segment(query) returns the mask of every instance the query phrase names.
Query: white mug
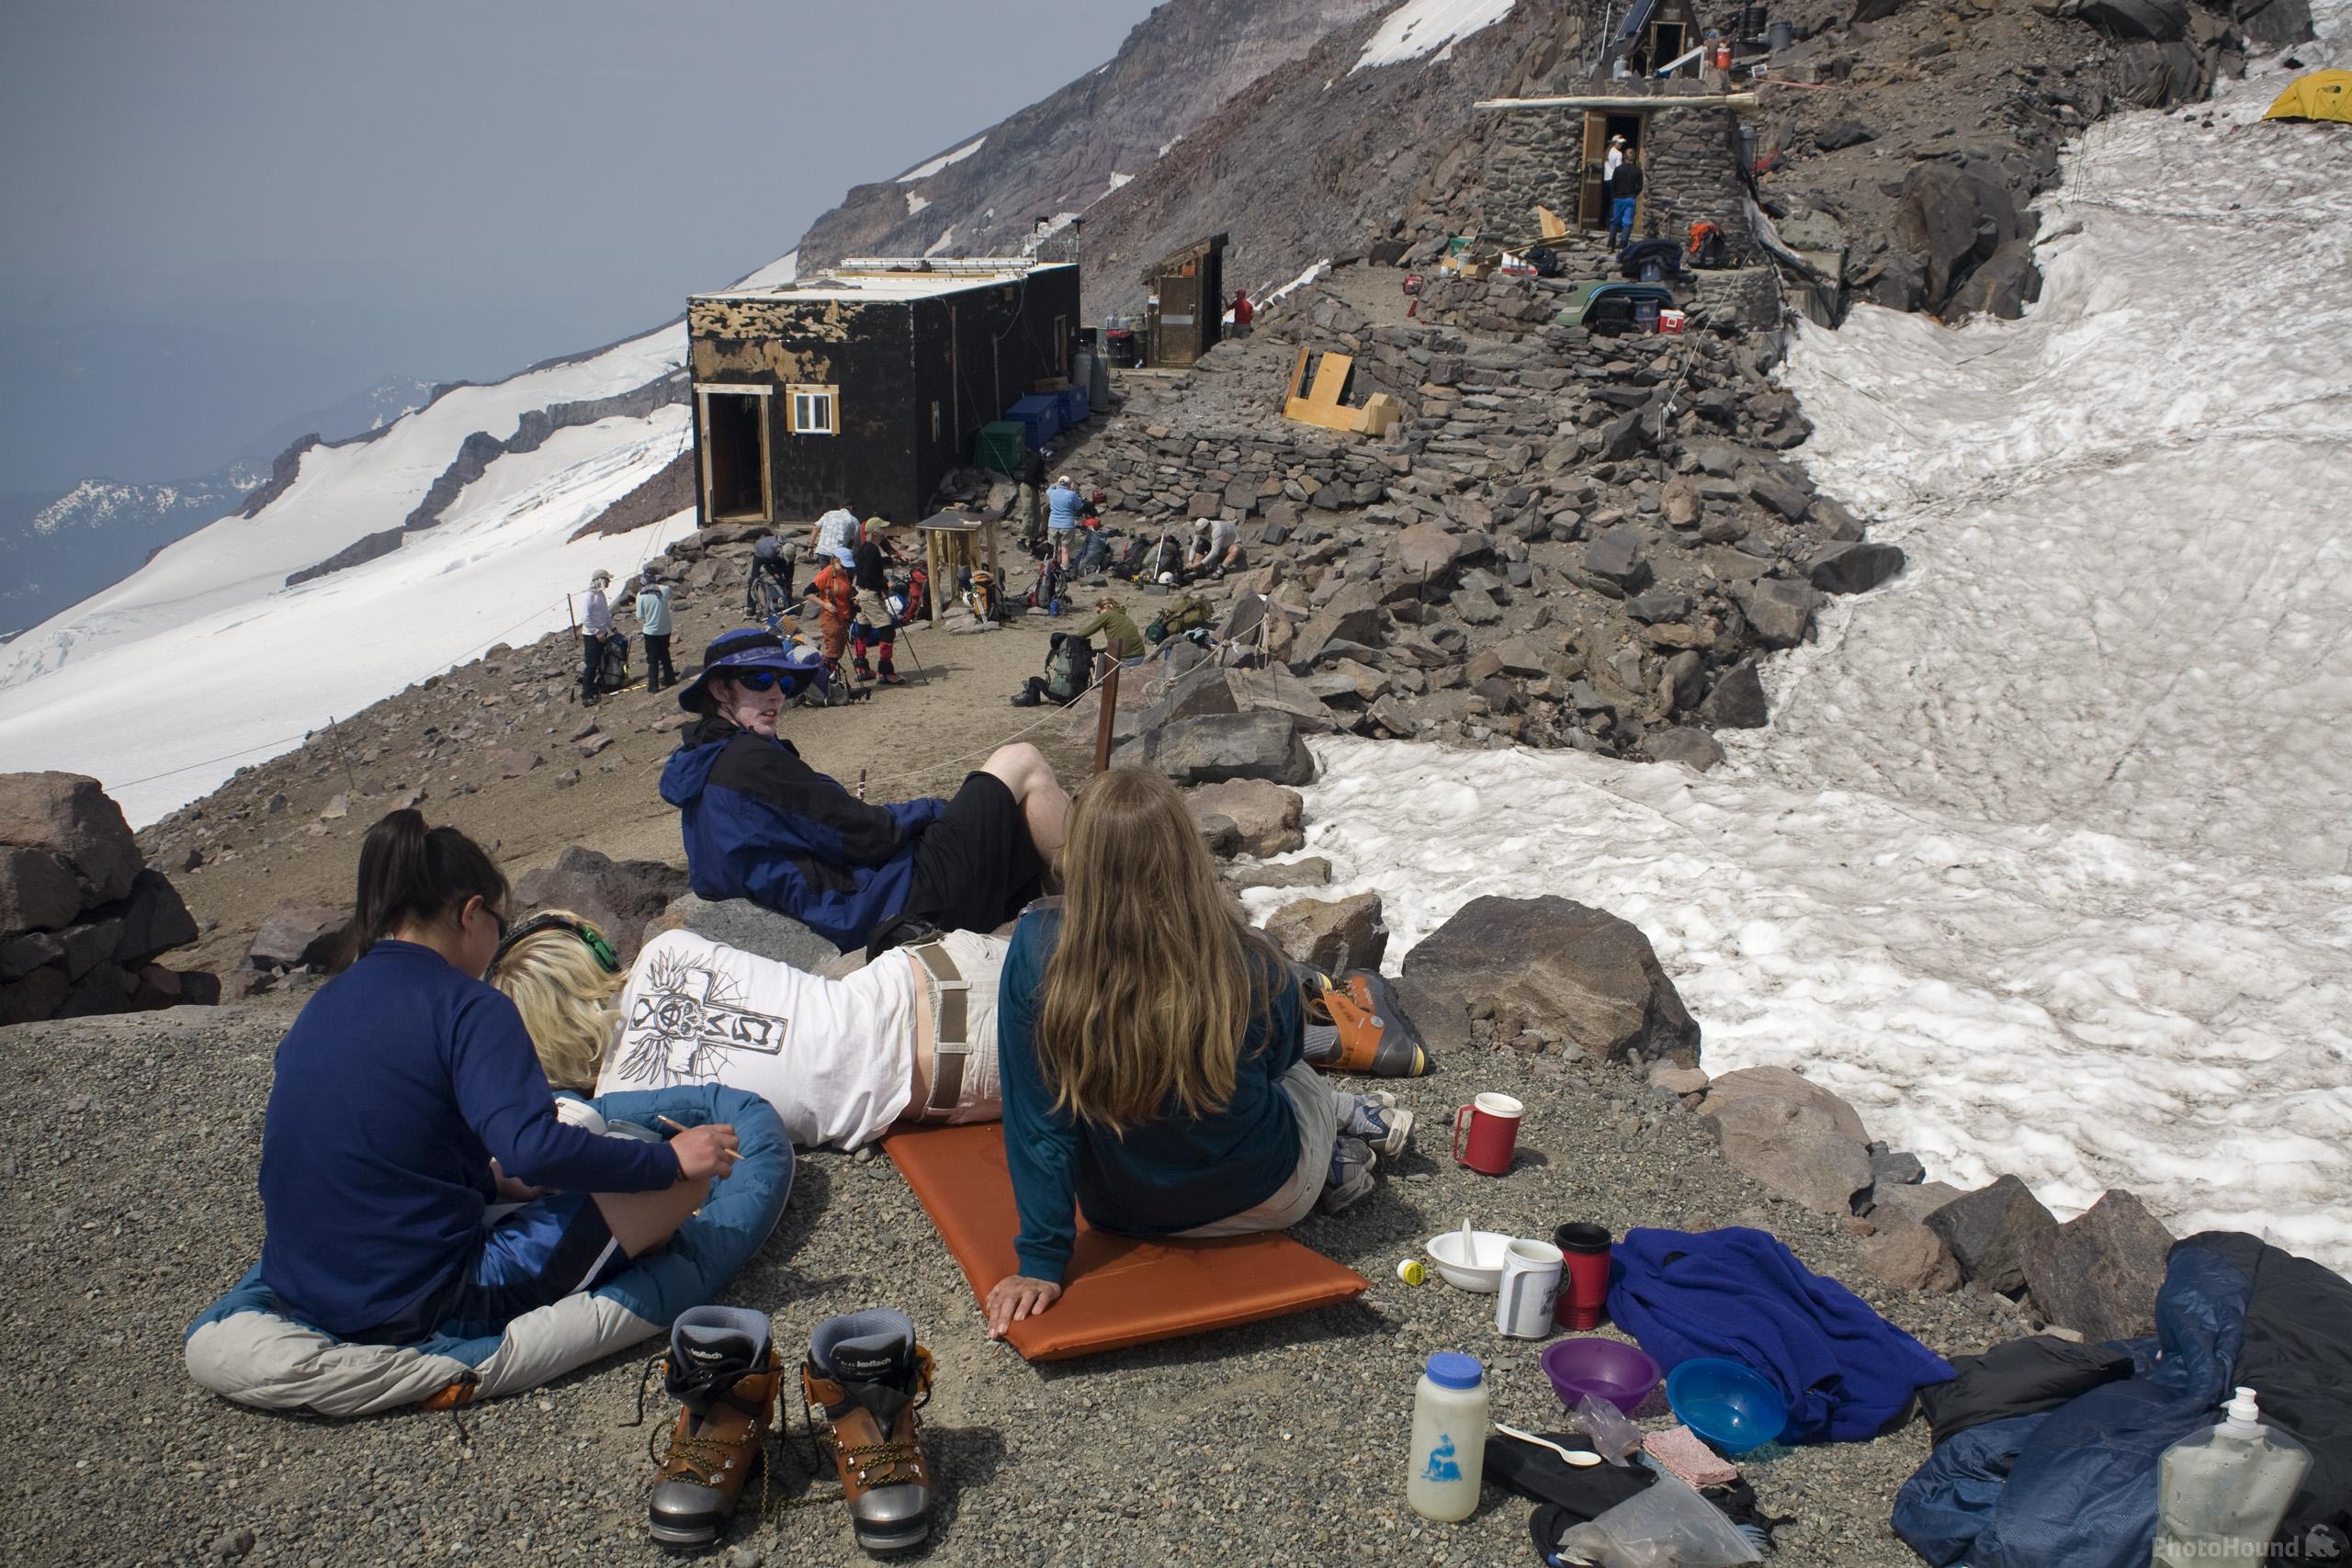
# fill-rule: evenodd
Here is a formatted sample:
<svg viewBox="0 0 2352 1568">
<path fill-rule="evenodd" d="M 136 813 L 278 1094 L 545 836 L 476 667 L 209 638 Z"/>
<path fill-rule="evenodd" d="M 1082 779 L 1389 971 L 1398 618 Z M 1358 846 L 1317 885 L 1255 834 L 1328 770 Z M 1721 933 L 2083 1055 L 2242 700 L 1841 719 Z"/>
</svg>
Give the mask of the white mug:
<svg viewBox="0 0 2352 1568">
<path fill-rule="evenodd" d="M 1505 1255 L 1498 1294 L 1495 1323 L 1498 1332 L 1509 1337 L 1533 1339 L 1544 1338 L 1553 1329 L 1553 1309 L 1563 1278 L 1564 1255 L 1557 1246 L 1539 1239 L 1521 1238 L 1510 1240 Z"/>
</svg>

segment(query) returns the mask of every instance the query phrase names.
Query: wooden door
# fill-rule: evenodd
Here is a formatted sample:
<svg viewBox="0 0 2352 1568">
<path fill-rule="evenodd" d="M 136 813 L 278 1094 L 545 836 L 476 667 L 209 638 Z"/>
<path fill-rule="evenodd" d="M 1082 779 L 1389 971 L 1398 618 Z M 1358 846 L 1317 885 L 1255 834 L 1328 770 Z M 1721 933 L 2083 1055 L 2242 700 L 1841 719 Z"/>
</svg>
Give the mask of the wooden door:
<svg viewBox="0 0 2352 1568">
<path fill-rule="evenodd" d="M 1577 224 L 1585 230 L 1607 227 L 1607 200 L 1600 172 L 1607 149 L 1607 117 L 1602 113 L 1589 110 L 1585 114 L 1578 180 Z"/>
<path fill-rule="evenodd" d="M 1196 271 L 1190 269 L 1183 273 L 1163 276 L 1159 281 L 1160 303 L 1159 320 L 1162 339 L 1158 356 L 1159 362 L 1170 365 L 1190 365 L 1198 359 L 1201 350 L 1200 315 L 1203 309 L 1201 280 Z"/>
</svg>

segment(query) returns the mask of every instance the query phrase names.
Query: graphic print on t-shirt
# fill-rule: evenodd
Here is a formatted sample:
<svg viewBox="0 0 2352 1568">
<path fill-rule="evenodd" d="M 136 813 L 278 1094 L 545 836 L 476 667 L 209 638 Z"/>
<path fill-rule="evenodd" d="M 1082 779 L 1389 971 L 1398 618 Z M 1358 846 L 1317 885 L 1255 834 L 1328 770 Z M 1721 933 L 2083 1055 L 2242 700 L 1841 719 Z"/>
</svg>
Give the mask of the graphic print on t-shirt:
<svg viewBox="0 0 2352 1568">
<path fill-rule="evenodd" d="M 740 1005 L 741 988 L 732 976 L 670 954 L 660 954 L 646 966 L 644 988 L 633 1003 L 619 1045 L 618 1075 L 627 1081 L 653 1087 L 717 1080 L 733 1052 L 745 1051 L 775 1056 L 784 1048 L 788 1021 Z"/>
</svg>

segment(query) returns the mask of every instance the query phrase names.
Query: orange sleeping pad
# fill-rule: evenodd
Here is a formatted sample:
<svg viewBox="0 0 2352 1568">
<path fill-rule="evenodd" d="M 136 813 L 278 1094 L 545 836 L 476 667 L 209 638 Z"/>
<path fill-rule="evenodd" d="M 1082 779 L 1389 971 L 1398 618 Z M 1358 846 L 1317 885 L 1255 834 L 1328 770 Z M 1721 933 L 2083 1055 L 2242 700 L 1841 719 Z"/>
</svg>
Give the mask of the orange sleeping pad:
<svg viewBox="0 0 2352 1568">
<path fill-rule="evenodd" d="M 1256 1321 L 1351 1299 L 1369 1287 L 1363 1277 L 1281 1234 L 1211 1239 L 1153 1241 L 1112 1235 L 1091 1229 L 1081 1215 L 1062 1296 L 1043 1314 L 1011 1325 L 1006 1341 L 1031 1362 L 1067 1359 Z M 919 1127 L 892 1132 L 883 1145 L 925 1208 L 979 1301 L 999 1280 L 1019 1271 L 1013 1245 L 1019 1224 L 999 1123 L 977 1123 L 956 1127 Z"/>
</svg>

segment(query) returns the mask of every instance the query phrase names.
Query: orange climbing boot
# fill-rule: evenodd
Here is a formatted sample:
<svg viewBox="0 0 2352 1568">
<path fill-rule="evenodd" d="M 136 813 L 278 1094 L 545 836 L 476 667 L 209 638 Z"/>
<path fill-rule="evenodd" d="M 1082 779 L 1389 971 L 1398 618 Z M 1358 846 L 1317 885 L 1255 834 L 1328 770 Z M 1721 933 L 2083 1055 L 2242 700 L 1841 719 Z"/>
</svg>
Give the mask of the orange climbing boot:
<svg viewBox="0 0 2352 1568">
<path fill-rule="evenodd" d="M 891 1309 L 871 1309 L 833 1317 L 817 1326 L 803 1371 L 804 1398 L 810 1408 L 822 1411 L 831 1427 L 835 1463 L 856 1541 L 867 1552 L 879 1555 L 911 1550 L 928 1539 L 932 1481 L 918 1434 L 916 1412 L 929 1398 L 933 1371 L 932 1355 L 916 1342 L 913 1325 L 905 1314 Z"/>
<path fill-rule="evenodd" d="M 1398 1006 L 1390 984 L 1372 970 L 1354 970 L 1336 983 L 1328 976 L 1303 970 L 1308 1032 L 1306 1060 L 1324 1070 L 1363 1073 L 1382 1077 L 1417 1077 L 1428 1072 L 1428 1060 L 1420 1033 Z"/>
<path fill-rule="evenodd" d="M 656 1543 L 671 1547 L 699 1547 L 715 1542 L 731 1517 L 745 1485 L 763 1462 L 766 1438 L 773 1426 L 784 1368 L 771 1342 L 770 1324 L 764 1314 L 740 1308 L 704 1306 L 684 1313 L 673 1326 L 664 1386 L 683 1404 L 649 1500 L 650 1531 Z"/>
</svg>

